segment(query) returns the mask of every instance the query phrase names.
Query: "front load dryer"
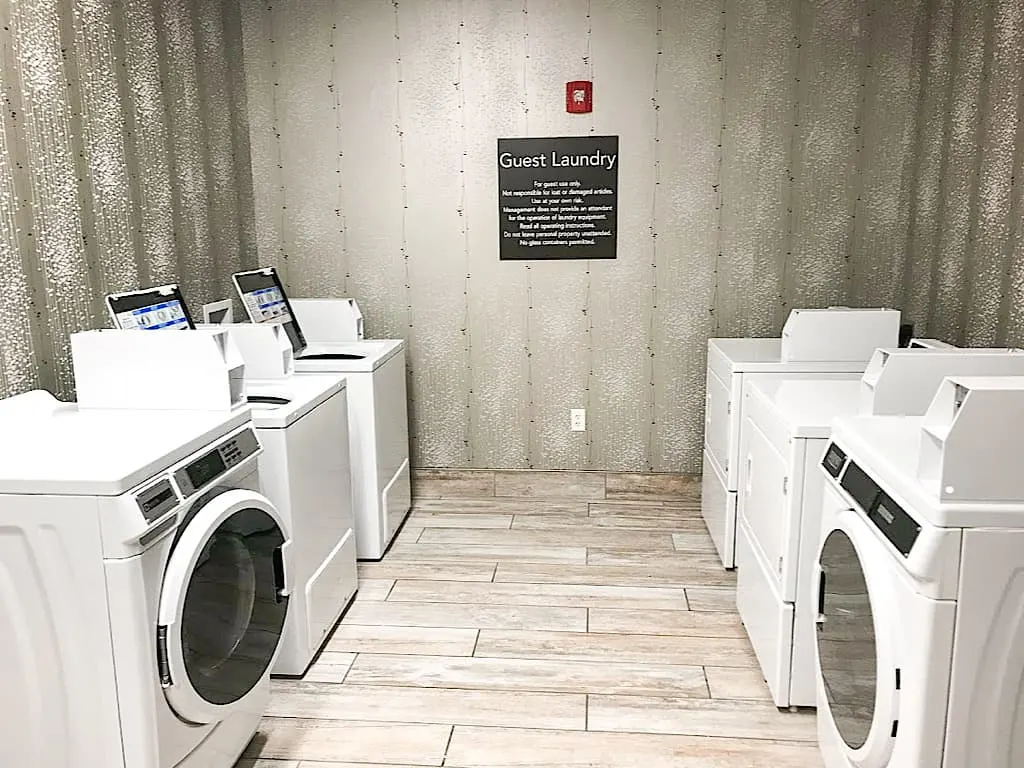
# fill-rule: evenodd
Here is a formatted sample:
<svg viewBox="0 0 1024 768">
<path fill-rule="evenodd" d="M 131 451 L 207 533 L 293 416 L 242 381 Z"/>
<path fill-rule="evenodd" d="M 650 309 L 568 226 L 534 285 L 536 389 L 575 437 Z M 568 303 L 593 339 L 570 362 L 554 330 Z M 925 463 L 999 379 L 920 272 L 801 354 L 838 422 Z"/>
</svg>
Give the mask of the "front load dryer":
<svg viewBox="0 0 1024 768">
<path fill-rule="evenodd" d="M 289 564 L 294 587 L 281 651 L 273 668 L 274 675 L 302 676 L 357 591 L 356 549 L 349 456 L 348 413 L 346 378 L 327 374 L 317 376 L 298 376 L 264 381 L 246 380 L 246 391 L 252 410 L 252 419 L 264 451 L 258 460 L 262 489 L 279 510 L 292 533 Z"/>
<path fill-rule="evenodd" d="M 275 268 L 265 268 L 233 275 L 234 284 L 252 322 L 282 324 L 293 347 L 295 373 L 338 373 L 347 375 L 348 386 L 350 446 L 357 551 L 359 559 L 380 560 L 411 509 L 411 491 L 406 383 L 405 342 L 401 340 L 371 340 L 308 344 Z"/>
<path fill-rule="evenodd" d="M 825 480 L 819 553 L 810 596 L 817 608 L 815 653 L 819 741 L 826 768 L 1017 768 L 1024 764 L 1024 477 L 1020 472 L 1018 442 L 1024 423 L 1024 378 L 947 378 L 924 417 L 856 417 L 837 420 L 822 464 Z"/>
<path fill-rule="evenodd" d="M 0 426 L 6 438 L 0 445 L 0 676 L 5 694 L 0 698 L 0 765 L 42 768 L 229 768 L 255 732 L 269 699 L 269 672 L 278 652 L 289 606 L 290 585 L 286 564 L 290 533 L 274 505 L 259 491 L 258 456 L 261 450 L 247 410 L 230 413 L 79 409 L 38 390 L 0 402 Z"/>
</svg>

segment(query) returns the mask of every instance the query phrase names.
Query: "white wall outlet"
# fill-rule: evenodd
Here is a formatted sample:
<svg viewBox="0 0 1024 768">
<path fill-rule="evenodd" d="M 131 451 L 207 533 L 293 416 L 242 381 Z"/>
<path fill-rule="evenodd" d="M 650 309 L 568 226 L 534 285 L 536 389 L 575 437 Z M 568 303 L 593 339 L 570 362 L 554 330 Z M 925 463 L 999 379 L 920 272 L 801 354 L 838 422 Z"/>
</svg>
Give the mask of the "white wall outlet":
<svg viewBox="0 0 1024 768">
<path fill-rule="evenodd" d="M 571 431 L 586 431 L 586 413 L 585 409 L 570 409 L 570 427 Z"/>
</svg>

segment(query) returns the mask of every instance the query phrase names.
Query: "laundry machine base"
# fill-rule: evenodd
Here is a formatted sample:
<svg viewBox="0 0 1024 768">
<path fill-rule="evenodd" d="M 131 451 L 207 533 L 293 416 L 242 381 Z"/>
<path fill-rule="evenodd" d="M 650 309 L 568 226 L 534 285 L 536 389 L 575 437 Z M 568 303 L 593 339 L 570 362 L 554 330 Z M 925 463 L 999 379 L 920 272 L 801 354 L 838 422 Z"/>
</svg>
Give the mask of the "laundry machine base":
<svg viewBox="0 0 1024 768">
<path fill-rule="evenodd" d="M 744 519 L 740 519 L 737 528 L 736 554 L 737 576 L 737 606 L 772 696 L 776 707 L 815 707 L 816 703 L 813 629 L 810 634 L 797 632 L 797 607 L 792 603 L 784 601 L 774 585 L 773 580 L 751 542 L 751 534 Z"/>
<path fill-rule="evenodd" d="M 295 585 L 297 590 L 302 590 L 304 599 L 291 602 L 294 610 L 290 610 L 280 652 L 272 671 L 275 676 L 302 676 L 350 603 L 357 589 L 356 546 L 355 537 L 351 528 L 304 584 Z"/>
<path fill-rule="evenodd" d="M 197 749 L 180 762 L 167 768 L 223 768 L 234 765 L 242 755 L 256 733 L 262 716 L 254 712 L 245 712 L 232 715 L 219 723 Z"/>
<path fill-rule="evenodd" d="M 702 476 L 701 512 L 717 552 L 725 569 L 735 569 L 735 549 L 737 506 L 737 491 L 727 489 L 727 483 L 716 463 L 706 447 L 704 452 Z"/>
</svg>

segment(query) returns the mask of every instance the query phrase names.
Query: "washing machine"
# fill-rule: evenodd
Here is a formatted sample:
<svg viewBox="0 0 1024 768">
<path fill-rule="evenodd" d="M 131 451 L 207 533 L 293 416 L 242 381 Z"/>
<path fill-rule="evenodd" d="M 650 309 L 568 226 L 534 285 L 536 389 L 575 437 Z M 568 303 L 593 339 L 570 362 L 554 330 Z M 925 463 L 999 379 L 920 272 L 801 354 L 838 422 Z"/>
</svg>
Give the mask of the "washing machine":
<svg viewBox="0 0 1024 768">
<path fill-rule="evenodd" d="M 876 348 L 897 346 L 901 313 L 892 309 L 794 309 L 787 320 L 780 339 L 710 339 L 708 345 L 701 511 L 718 554 L 727 570 L 735 567 L 736 516 L 740 473 L 740 434 L 743 421 L 743 387 L 747 381 L 792 376 L 847 380 L 859 379 Z"/>
<path fill-rule="evenodd" d="M 820 546 L 811 595 L 817 604 L 815 652 L 819 742 L 827 768 L 1009 768 L 1024 765 L 1024 476 L 1020 471 L 1019 436 L 1024 426 L 1024 378 L 962 378 L 944 380 L 924 417 L 858 417 L 837 420 L 821 467 L 825 477 Z"/>
<path fill-rule="evenodd" d="M 356 547 L 353 522 L 346 377 L 336 374 L 294 377 L 291 345 L 281 326 L 223 324 L 196 326 L 221 342 L 212 353 L 202 337 L 109 334 L 75 335 L 72 341 L 76 374 L 81 390 L 80 400 L 105 407 L 196 408 L 208 404 L 208 398 L 225 390 L 215 382 L 242 366 L 230 362 L 234 346 L 244 362 L 244 401 L 252 410 L 252 420 L 264 449 L 258 460 L 262 487 L 289 524 L 293 541 L 290 566 L 295 584 L 282 647 L 273 670 L 275 675 L 302 676 L 357 590 Z M 146 330 L 188 327 L 192 316 L 176 284 L 111 295 L 106 300 L 115 325 Z M 190 371 L 190 380 L 209 383 L 200 399 L 183 395 L 179 384 L 172 392 L 158 393 L 145 385 L 150 369 L 162 365 Z M 224 363 L 217 362 L 216 349 L 223 350 Z"/>
<path fill-rule="evenodd" d="M 269 700 L 269 673 L 279 649 L 289 607 L 290 578 L 286 565 L 290 534 L 278 510 L 259 490 L 258 457 L 261 449 L 247 411 L 231 413 L 108 411 L 61 403 L 37 390 L 0 403 L 0 540 L 0 754 L 0 765 L 39 768 L 229 768 L 251 739 Z"/>
<path fill-rule="evenodd" d="M 233 275 L 234 284 L 253 324 L 269 323 L 283 325 L 293 346 L 295 373 L 344 373 L 348 381 L 349 426 L 357 555 L 360 559 L 380 560 L 411 509 L 411 492 L 406 385 L 405 345 L 404 340 L 373 340 L 308 343 L 275 268 L 265 268 Z"/>
<path fill-rule="evenodd" d="M 264 450 L 259 459 L 261 487 L 291 527 L 293 543 L 289 553 L 294 589 L 281 650 L 273 669 L 275 675 L 302 676 L 353 598 L 357 589 L 356 551 L 349 455 L 348 414 L 346 378 L 328 374 L 318 376 L 295 376 L 280 380 L 247 380 L 246 387 L 253 422 Z"/>
<path fill-rule="evenodd" d="M 736 551 L 737 575 L 737 606 L 777 707 L 816 706 L 814 654 L 814 605 L 809 596 L 818 544 L 823 476 L 818 467 L 835 418 L 856 415 L 923 415 L 944 378 L 951 375 L 1024 375 L 1024 352 L 1012 349 L 876 349 L 860 381 L 826 381 L 775 377 L 750 381 L 744 386 L 743 407 L 745 422 L 742 432 Z"/>
</svg>

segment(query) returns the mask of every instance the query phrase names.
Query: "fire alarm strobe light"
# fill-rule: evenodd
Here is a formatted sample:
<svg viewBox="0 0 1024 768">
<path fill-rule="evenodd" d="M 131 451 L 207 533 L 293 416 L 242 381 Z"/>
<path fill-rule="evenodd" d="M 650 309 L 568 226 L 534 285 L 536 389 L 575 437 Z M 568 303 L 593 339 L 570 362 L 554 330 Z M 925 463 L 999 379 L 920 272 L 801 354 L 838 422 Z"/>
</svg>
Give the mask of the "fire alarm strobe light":
<svg viewBox="0 0 1024 768">
<path fill-rule="evenodd" d="M 566 84 L 566 110 L 570 113 L 590 113 L 592 110 L 593 98 L 593 83 L 590 81 L 571 81 Z"/>
</svg>

